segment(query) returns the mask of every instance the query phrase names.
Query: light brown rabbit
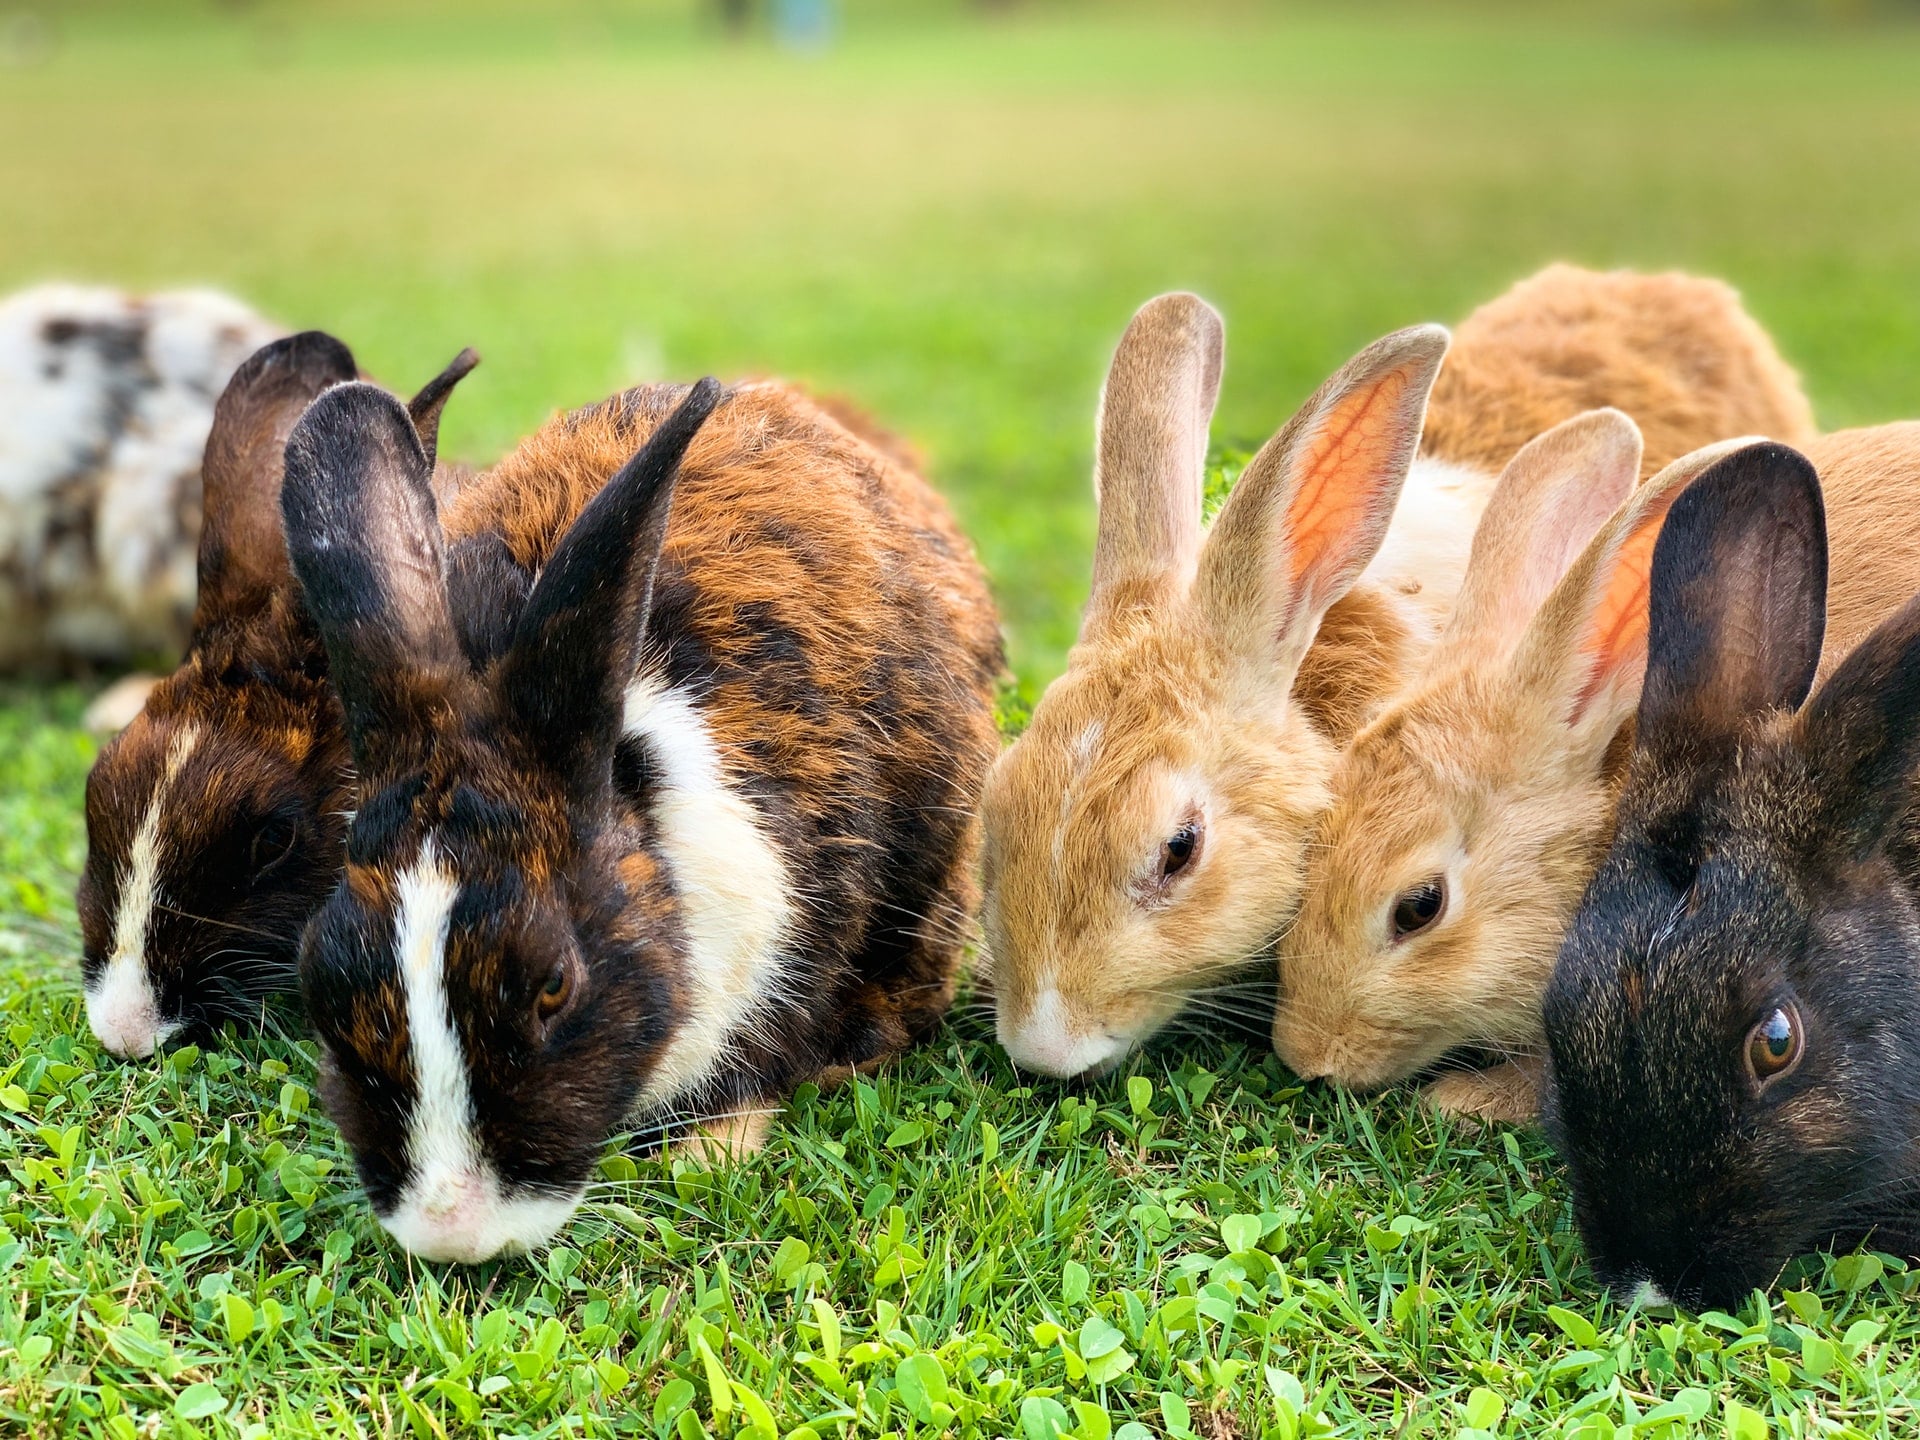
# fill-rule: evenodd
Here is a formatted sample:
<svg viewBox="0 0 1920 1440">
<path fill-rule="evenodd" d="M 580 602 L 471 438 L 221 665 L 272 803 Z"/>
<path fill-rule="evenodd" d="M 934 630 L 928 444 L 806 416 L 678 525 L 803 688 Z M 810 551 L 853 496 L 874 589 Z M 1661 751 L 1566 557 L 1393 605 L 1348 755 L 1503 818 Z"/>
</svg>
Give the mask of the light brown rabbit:
<svg viewBox="0 0 1920 1440">
<path fill-rule="evenodd" d="M 1592 490 L 1568 478 L 1602 471 L 1616 490 L 1630 472 L 1631 426 L 1606 411 L 1564 424 L 1516 457 L 1484 515 L 1455 617 L 1416 681 L 1352 740 L 1333 777 L 1334 802 L 1310 856 L 1304 902 L 1278 948 L 1282 990 L 1273 1033 L 1278 1054 L 1302 1075 L 1367 1089 L 1418 1074 L 1458 1049 L 1492 1052 L 1483 1069 L 1462 1065 L 1428 1084 L 1427 1097 L 1445 1111 L 1516 1121 L 1536 1113 L 1533 1057 L 1541 1045 L 1539 999 L 1568 919 L 1607 842 L 1644 667 L 1650 554 L 1666 509 L 1690 479 L 1743 442 L 1718 445 L 1683 459 L 1633 495 L 1557 582 L 1572 543 L 1591 531 Z M 1823 479 L 1831 540 L 1829 615 L 1823 674 L 1879 621 L 1920 588 L 1920 538 L 1910 520 L 1920 489 L 1920 423 L 1829 435 L 1806 447 Z"/>
<path fill-rule="evenodd" d="M 1427 417 L 1425 454 L 1413 457 L 1446 335 L 1435 326 L 1402 332 L 1366 350 L 1319 390 L 1250 465 L 1210 531 L 1201 527 L 1202 468 L 1224 352 L 1220 318 L 1195 296 L 1164 296 L 1144 306 L 1121 339 L 1101 400 L 1095 486 L 1100 505 L 1091 597 L 1067 672 L 1042 697 L 1027 733 L 1000 759 L 984 796 L 986 964 L 1002 1043 L 1020 1066 L 1063 1077 L 1110 1065 L 1166 1022 L 1197 992 L 1260 959 L 1297 904 L 1309 844 L 1340 744 L 1411 674 L 1446 617 L 1497 467 L 1542 429 L 1604 400 L 1685 423 L 1692 403 L 1710 440 L 1723 425 L 1798 438 L 1810 423 L 1791 373 L 1727 287 L 1683 277 L 1608 276 L 1556 266 L 1470 318 L 1441 378 L 1448 411 Z"/>
</svg>

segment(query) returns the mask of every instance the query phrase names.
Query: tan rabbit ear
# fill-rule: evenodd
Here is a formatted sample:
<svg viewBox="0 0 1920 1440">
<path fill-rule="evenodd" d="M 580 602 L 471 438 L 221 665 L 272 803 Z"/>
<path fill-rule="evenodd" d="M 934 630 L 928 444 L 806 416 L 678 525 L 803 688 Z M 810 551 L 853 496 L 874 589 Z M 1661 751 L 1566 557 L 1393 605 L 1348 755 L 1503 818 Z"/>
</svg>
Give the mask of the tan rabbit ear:
<svg viewBox="0 0 1920 1440">
<path fill-rule="evenodd" d="M 1465 577 L 1452 616 L 1432 658 L 1452 664 L 1463 656 L 1496 663 L 1510 656 L 1545 601 L 1588 544 L 1632 492 L 1640 468 L 1643 446 L 1638 426 L 1620 410 L 1603 409 L 1586 412 L 1547 430 L 1523 447 L 1503 470 L 1475 532 Z"/>
<path fill-rule="evenodd" d="M 1527 626 L 1515 663 L 1522 684 L 1549 690 L 1568 725 L 1593 739 L 1595 762 L 1639 702 L 1646 666 L 1652 555 L 1669 510 L 1689 484 L 1722 457 L 1752 442 L 1744 438 L 1707 447 L 1673 463 L 1630 497 L 1590 542 Z"/>
<path fill-rule="evenodd" d="M 1194 294 L 1176 293 L 1160 296 L 1141 307 L 1122 335 L 1101 395 L 1096 432 L 1095 489 L 1099 510 L 1091 595 L 1083 634 L 1116 612 L 1184 594 L 1191 580 L 1202 533 L 1202 494 L 1209 427 L 1220 388 L 1225 331 L 1219 314 Z"/>
<path fill-rule="evenodd" d="M 1277 684 L 1288 685 L 1327 609 L 1352 586 L 1380 547 L 1417 449 L 1429 393 L 1449 343 L 1448 331 L 1437 325 L 1399 331 L 1367 348 L 1327 382 L 1250 463 L 1211 529 L 1200 557 L 1193 598 L 1203 619 L 1228 646 Z"/>
</svg>

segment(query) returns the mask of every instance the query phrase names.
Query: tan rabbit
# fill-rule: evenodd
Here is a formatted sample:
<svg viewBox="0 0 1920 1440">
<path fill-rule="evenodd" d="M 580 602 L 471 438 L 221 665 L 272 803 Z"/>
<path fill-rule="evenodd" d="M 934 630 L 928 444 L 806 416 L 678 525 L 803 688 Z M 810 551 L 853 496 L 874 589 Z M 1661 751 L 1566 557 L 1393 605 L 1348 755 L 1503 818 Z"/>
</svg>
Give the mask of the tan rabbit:
<svg viewBox="0 0 1920 1440">
<path fill-rule="evenodd" d="M 1638 446 L 1626 418 L 1606 411 L 1569 422 L 1526 448 L 1507 471 L 1483 519 L 1455 617 L 1415 682 L 1352 740 L 1333 777 L 1334 802 L 1310 856 L 1303 906 L 1278 947 L 1282 990 L 1273 1033 L 1278 1054 L 1302 1075 L 1367 1089 L 1418 1074 L 1459 1048 L 1494 1053 L 1486 1068 L 1461 1067 L 1431 1082 L 1426 1093 L 1439 1109 L 1513 1121 L 1536 1112 L 1533 1063 L 1541 1042 L 1539 999 L 1567 922 L 1607 842 L 1644 667 L 1650 555 L 1667 508 L 1692 477 L 1745 442 L 1730 442 L 1689 455 L 1633 495 L 1566 569 L 1570 547 L 1591 531 L 1597 489 L 1623 490 Z M 1920 423 L 1830 435 L 1807 446 L 1825 488 L 1832 558 L 1824 674 L 1877 623 L 1920 587 L 1920 540 L 1909 520 L 1920 491 Z M 1605 487 L 1576 482 L 1603 473 Z"/>
<path fill-rule="evenodd" d="M 1557 266 L 1470 318 L 1442 376 L 1450 412 L 1428 418 L 1425 454 L 1412 458 L 1446 334 L 1435 326 L 1402 332 L 1368 349 L 1322 387 L 1249 466 L 1210 532 L 1201 527 L 1201 475 L 1224 350 L 1220 318 L 1195 296 L 1164 296 L 1144 306 L 1121 339 L 1101 400 L 1095 484 L 1100 507 L 1091 596 L 1067 672 L 1042 696 L 1027 734 L 1002 757 L 984 795 L 986 978 L 994 993 L 1000 1041 L 1020 1066 L 1063 1077 L 1110 1065 L 1172 1017 L 1192 995 L 1261 957 L 1297 904 L 1312 827 L 1325 803 L 1337 746 L 1409 676 L 1447 615 L 1497 466 L 1540 430 L 1603 399 L 1669 416 L 1690 384 L 1721 396 L 1700 422 L 1799 437 L 1810 421 L 1790 372 L 1726 287 L 1685 277 L 1606 276 Z M 1744 362 L 1703 360 L 1721 346 L 1743 350 Z M 1645 311 L 1677 317 L 1680 330 L 1650 323 Z"/>
</svg>

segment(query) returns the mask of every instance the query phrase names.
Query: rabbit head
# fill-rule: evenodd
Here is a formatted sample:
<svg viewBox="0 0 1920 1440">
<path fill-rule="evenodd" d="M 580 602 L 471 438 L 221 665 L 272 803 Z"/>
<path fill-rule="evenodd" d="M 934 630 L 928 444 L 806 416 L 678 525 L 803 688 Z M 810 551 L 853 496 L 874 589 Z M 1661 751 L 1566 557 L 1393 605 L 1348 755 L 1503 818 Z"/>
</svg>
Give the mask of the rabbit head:
<svg viewBox="0 0 1920 1440">
<path fill-rule="evenodd" d="M 1730 1307 L 1809 1246 L 1872 1234 L 1880 1247 L 1911 1247 L 1920 1236 L 1920 1176 L 1912 1166 L 1920 1090 L 1912 1017 L 1920 1011 L 1920 937 L 1912 780 L 1920 758 L 1920 602 L 1906 604 L 1845 659 L 1803 707 L 1822 651 L 1828 551 L 1820 490 L 1812 466 L 1792 450 L 1768 443 L 1723 458 L 1676 501 L 1654 552 L 1648 664 L 1617 832 L 1574 918 L 1545 994 L 1548 1129 L 1570 1166 L 1576 1217 L 1598 1276 L 1625 1297 L 1647 1287 L 1688 1306 Z"/>
<path fill-rule="evenodd" d="M 1332 803 L 1309 856 L 1305 897 L 1278 949 L 1281 983 L 1274 1024 L 1275 1050 L 1300 1075 L 1364 1089 L 1406 1079 L 1465 1046 L 1527 1060 L 1539 1049 L 1538 1001 L 1567 919 L 1605 844 L 1625 732 L 1637 704 L 1645 651 L 1648 563 L 1660 526 L 1676 496 L 1725 449 L 1717 446 L 1677 462 L 1634 494 L 1641 449 L 1637 427 L 1619 411 L 1600 410 L 1564 422 L 1525 446 L 1504 471 L 1475 534 L 1468 574 L 1452 618 L 1417 679 L 1353 738 L 1335 768 Z M 1482 1110 L 1517 1093 L 1502 1082 L 1481 1093 L 1470 1070 L 1439 1079 L 1432 1094 L 1443 1105 Z"/>
<path fill-rule="evenodd" d="M 612 770 L 680 457 L 721 394 L 703 381 L 578 515 L 519 609 L 508 647 L 483 676 L 467 664 L 449 594 L 447 555 L 429 483 L 431 469 L 409 415 L 386 393 L 365 384 L 332 389 L 308 411 L 288 443 L 284 500 L 289 552 L 330 658 L 363 795 L 347 839 L 345 872 L 308 929 L 300 964 L 301 989 L 324 1050 L 322 1088 L 378 1217 L 408 1249 L 429 1259 L 474 1260 L 543 1243 L 573 1211 L 606 1138 L 619 1128 L 672 1032 L 681 921 L 672 881 L 649 847 L 646 818 L 618 801 Z"/>
<path fill-rule="evenodd" d="M 1208 428 L 1222 373 L 1221 319 L 1198 298 L 1176 293 L 1143 306 L 1120 341 L 1100 403 L 1095 466 L 1099 517 L 1090 602 L 1066 673 L 1041 697 L 1028 730 L 998 761 L 984 794 L 984 923 L 1000 1041 L 1018 1065 L 1062 1078 L 1108 1066 L 1173 1016 L 1196 990 L 1257 959 L 1293 906 L 1312 822 L 1324 803 L 1334 747 L 1289 692 L 1326 612 L 1354 583 L 1378 549 L 1417 447 L 1426 397 L 1448 342 L 1439 326 L 1408 329 L 1370 346 L 1326 383 L 1250 463 L 1210 530 L 1202 531 L 1202 483 Z"/>
</svg>

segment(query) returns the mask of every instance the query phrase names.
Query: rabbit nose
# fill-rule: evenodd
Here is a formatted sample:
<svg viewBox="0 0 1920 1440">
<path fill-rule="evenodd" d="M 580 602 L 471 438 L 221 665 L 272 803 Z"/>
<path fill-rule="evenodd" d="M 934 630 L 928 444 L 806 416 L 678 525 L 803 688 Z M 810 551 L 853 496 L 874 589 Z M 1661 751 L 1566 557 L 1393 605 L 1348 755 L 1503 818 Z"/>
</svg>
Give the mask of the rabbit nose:
<svg viewBox="0 0 1920 1440">
<path fill-rule="evenodd" d="M 493 1194 L 487 1178 L 469 1171 L 446 1170 L 425 1179 L 384 1224 L 408 1252 L 426 1260 L 474 1264 L 489 1258 L 500 1248 L 492 1233 Z"/>
<path fill-rule="evenodd" d="M 1276 1054 L 1300 1079 L 1310 1081 L 1322 1079 L 1333 1069 L 1331 1050 L 1324 1034 L 1319 1032 L 1317 1027 L 1304 1027 L 1291 1022 L 1283 1012 L 1275 1020 L 1273 1040 Z"/>
<path fill-rule="evenodd" d="M 114 1056 L 124 1059 L 142 1059 L 150 1057 L 173 1029 L 162 1022 L 156 996 L 140 962 L 116 957 L 106 968 L 95 987 L 89 988 L 85 996 L 89 1025 L 97 1041 Z"/>
<path fill-rule="evenodd" d="M 1129 1049 L 1129 1039 L 1101 1030 L 1077 1032 L 1058 989 L 1048 986 L 1020 1022 L 1010 1024 L 1004 1012 L 999 1016 L 998 1037 L 1003 1048 L 1018 1067 L 1059 1079 L 1068 1079 L 1112 1066 Z"/>
</svg>

